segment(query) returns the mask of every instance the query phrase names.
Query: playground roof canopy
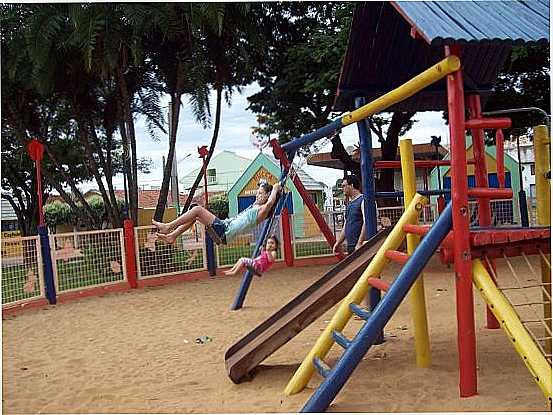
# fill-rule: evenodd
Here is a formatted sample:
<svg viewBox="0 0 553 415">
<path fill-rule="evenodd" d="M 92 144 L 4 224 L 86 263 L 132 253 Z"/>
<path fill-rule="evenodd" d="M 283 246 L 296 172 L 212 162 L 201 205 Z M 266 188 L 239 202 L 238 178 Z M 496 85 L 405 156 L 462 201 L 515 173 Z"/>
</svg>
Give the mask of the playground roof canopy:
<svg viewBox="0 0 553 415">
<path fill-rule="evenodd" d="M 358 5 L 354 13 L 348 46 L 342 66 L 334 110 L 339 111 L 352 110 L 355 96 L 366 96 L 369 102 L 399 86 L 444 58 L 444 45 L 459 44 L 462 48 L 463 77 L 466 92 L 479 92 L 484 100 L 491 92 L 498 73 L 506 61 L 513 46 L 527 44 L 549 44 L 549 0 L 496 0 L 491 1 L 428 1 L 366 2 Z M 417 94 L 391 107 L 389 111 L 411 111 L 442 110 L 446 108 L 445 79 Z"/>
</svg>

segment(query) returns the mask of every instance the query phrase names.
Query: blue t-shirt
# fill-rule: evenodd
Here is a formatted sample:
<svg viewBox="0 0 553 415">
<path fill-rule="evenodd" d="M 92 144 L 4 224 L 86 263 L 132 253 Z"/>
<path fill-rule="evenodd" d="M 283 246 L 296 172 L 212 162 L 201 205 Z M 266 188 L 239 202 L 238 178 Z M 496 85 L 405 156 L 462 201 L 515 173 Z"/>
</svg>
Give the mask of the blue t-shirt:
<svg viewBox="0 0 553 415">
<path fill-rule="evenodd" d="M 346 204 L 346 212 L 345 235 L 348 252 L 353 252 L 358 241 L 363 223 L 363 214 L 362 209 L 363 195 L 361 195 Z"/>
</svg>

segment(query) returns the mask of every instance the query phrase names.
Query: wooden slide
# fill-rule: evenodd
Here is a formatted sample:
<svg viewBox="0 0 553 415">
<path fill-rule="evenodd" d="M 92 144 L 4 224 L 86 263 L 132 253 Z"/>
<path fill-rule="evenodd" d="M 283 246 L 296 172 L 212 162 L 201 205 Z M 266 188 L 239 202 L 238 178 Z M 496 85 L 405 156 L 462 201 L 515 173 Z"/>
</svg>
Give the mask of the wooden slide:
<svg viewBox="0 0 553 415">
<path fill-rule="evenodd" d="M 317 281 L 228 349 L 225 355 L 225 362 L 228 374 L 233 382 L 238 383 L 248 378 L 251 371 L 260 363 L 346 296 L 367 266 L 386 238 L 391 229 L 390 227 L 379 232 L 359 249 L 336 265 Z"/>
</svg>

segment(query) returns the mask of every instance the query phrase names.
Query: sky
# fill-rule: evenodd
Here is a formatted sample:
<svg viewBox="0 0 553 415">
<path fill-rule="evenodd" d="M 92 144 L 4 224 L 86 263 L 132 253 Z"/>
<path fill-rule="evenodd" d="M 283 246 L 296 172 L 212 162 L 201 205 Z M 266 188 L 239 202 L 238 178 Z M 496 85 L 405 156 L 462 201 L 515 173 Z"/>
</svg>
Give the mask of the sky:
<svg viewBox="0 0 553 415">
<path fill-rule="evenodd" d="M 215 154 L 225 150 L 232 151 L 241 156 L 253 159 L 259 151 L 250 143 L 251 128 L 257 124 L 255 114 L 246 109 L 248 105 L 247 98 L 258 91 L 259 87 L 255 84 L 244 88 L 241 94 L 234 92 L 231 107 L 223 103 L 218 142 L 216 147 Z M 209 145 L 212 135 L 212 129 L 204 129 L 194 121 L 189 106 L 184 96 L 177 136 L 176 153 L 179 179 L 202 164 L 197 152 L 197 147 L 203 145 Z M 137 144 L 137 153 L 139 158 L 150 158 L 152 162 L 149 174 L 139 173 L 139 187 L 147 189 L 153 187 L 160 186 L 163 177 L 162 164 L 163 157 L 167 157 L 168 147 L 168 137 L 160 132 L 158 141 L 152 140 L 143 122 L 139 119 L 135 124 Z M 437 135 L 442 137 L 442 145 L 449 141 L 449 133 L 440 112 L 417 113 L 414 119 L 419 120 L 410 131 L 406 134 L 406 138 L 411 138 L 414 143 L 430 142 L 430 135 Z M 334 185 L 337 179 L 342 177 L 342 172 L 337 170 L 312 166 L 303 163 L 304 170 L 313 177 L 329 186 Z M 342 129 L 341 137 L 345 147 L 358 144 L 357 129 L 354 124 Z M 123 188 L 123 179 L 121 175 L 114 179 L 114 184 L 118 190 Z M 321 151 L 330 151 L 332 145 L 328 143 Z M 214 107 L 215 99 L 214 93 L 211 100 Z M 379 143 L 372 143 L 377 148 Z M 270 149 L 263 150 L 269 153 Z"/>
</svg>

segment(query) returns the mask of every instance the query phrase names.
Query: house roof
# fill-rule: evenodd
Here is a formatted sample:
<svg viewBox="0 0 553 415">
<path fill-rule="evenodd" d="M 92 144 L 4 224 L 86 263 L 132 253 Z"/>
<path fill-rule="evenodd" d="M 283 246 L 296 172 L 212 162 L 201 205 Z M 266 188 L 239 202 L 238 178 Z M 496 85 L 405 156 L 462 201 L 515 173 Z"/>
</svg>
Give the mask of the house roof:
<svg viewBox="0 0 553 415">
<path fill-rule="evenodd" d="M 307 159 L 307 164 L 321 167 L 325 167 L 342 170 L 346 169 L 341 161 L 332 157 L 331 152 L 326 153 L 319 153 L 311 154 Z M 415 159 L 422 160 L 435 159 L 436 151 L 435 147 L 429 143 L 422 143 L 420 144 L 413 144 L 413 150 Z M 380 160 L 382 156 L 381 148 L 372 148 L 372 157 L 374 161 Z M 357 148 L 350 154 L 354 160 L 359 161 L 360 159 L 359 149 Z M 444 157 L 448 152 L 441 144 L 438 148 L 440 158 Z M 396 160 L 399 160 L 399 146 L 397 155 Z"/>
<path fill-rule="evenodd" d="M 444 58 L 444 45 L 462 44 L 463 79 L 466 92 L 480 93 L 484 102 L 491 92 L 498 73 L 507 59 L 514 45 L 541 43 L 546 45 L 549 41 L 549 2 L 545 0 L 518 1 L 514 0 L 496 0 L 492 1 L 427 1 L 369 2 L 359 3 L 355 9 L 346 53 L 343 62 L 334 107 L 336 111 L 352 110 L 355 96 L 365 96 L 369 102 L 406 82 L 426 69 Z M 390 107 L 388 111 L 421 111 L 446 109 L 447 100 L 444 79 L 411 97 Z"/>
</svg>

